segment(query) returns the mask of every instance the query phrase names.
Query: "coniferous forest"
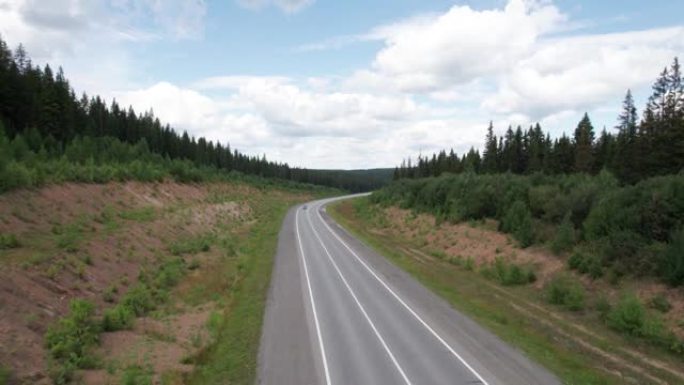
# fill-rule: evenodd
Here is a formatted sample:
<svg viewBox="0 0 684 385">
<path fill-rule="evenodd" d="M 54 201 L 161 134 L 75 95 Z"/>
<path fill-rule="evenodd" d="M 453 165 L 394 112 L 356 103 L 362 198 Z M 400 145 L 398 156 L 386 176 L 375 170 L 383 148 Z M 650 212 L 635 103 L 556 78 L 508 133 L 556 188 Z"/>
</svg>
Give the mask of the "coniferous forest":
<svg viewBox="0 0 684 385">
<path fill-rule="evenodd" d="M 615 135 L 604 130 L 597 135 L 588 115 L 584 115 L 571 137 L 565 136 L 552 140 L 537 123 L 527 130 L 509 128 L 503 137 L 497 138 L 490 123 L 482 155 L 473 148 L 462 157 L 443 151 L 430 157 L 420 157 L 416 163 L 405 162 L 394 171 L 395 182 L 375 193 L 371 198 L 376 203 L 391 204 L 433 214 L 439 219 L 455 222 L 492 218 L 499 221 L 499 230 L 510 233 L 524 248 L 533 244 L 547 245 L 556 254 L 570 253 L 576 267 L 595 278 L 605 275 L 618 277 L 626 274 L 657 277 L 673 286 L 684 285 L 684 136 L 684 94 L 679 63 L 677 59 L 658 76 L 641 118 L 639 118 L 631 93 L 627 92 Z"/>
<path fill-rule="evenodd" d="M 186 132 L 180 133 L 154 116 L 152 112 L 138 113 L 130 107 L 126 108 L 114 101 L 108 103 L 98 96 L 76 95 L 60 67 L 56 72 L 48 64 L 43 68 L 33 64 L 25 49 L 21 45 L 12 51 L 0 38 L 0 191 L 21 187 L 31 187 L 51 182 L 68 181 L 97 182 L 128 179 L 159 180 L 170 176 L 181 181 L 198 181 L 203 179 L 242 175 L 251 175 L 288 181 L 322 185 L 353 191 L 365 191 L 379 187 L 391 178 L 391 171 L 358 170 L 354 172 L 305 169 L 267 160 L 265 156 L 250 156 L 231 148 L 229 144 L 192 137 Z"/>
<path fill-rule="evenodd" d="M 540 172 L 551 174 L 585 173 L 594 175 L 605 169 L 611 172 L 623 183 L 634 183 L 649 176 L 675 174 L 684 168 L 684 86 L 679 62 L 676 57 L 670 66 L 663 69 L 652 88 L 653 92 L 649 98 L 640 120 L 631 91 L 628 90 L 622 104 L 622 111 L 617 120 L 616 133 L 610 133 L 604 128 L 601 132 L 597 132 L 587 114 L 580 120 L 571 138 L 565 135 L 552 140 L 549 134 L 544 132 L 538 123 L 526 129 L 509 127 L 503 136 L 497 137 L 494 133 L 494 126 L 490 123 L 481 155 L 474 147 L 460 158 L 452 149 L 448 154 L 445 150 L 426 158 L 421 156 L 413 164 L 410 159 L 395 169 L 394 179 L 437 176 L 445 172 L 458 173 L 469 170 L 482 174 L 500 173 L 529 174 Z"/>
</svg>

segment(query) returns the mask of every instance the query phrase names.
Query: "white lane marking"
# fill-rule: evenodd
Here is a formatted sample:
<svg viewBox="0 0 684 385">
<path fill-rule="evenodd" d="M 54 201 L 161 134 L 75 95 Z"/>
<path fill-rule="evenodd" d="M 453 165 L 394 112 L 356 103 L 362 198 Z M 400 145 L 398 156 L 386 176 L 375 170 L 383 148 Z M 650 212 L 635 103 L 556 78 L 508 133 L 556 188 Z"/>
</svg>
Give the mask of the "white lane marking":
<svg viewBox="0 0 684 385">
<path fill-rule="evenodd" d="M 297 209 L 295 221 L 296 233 L 304 268 L 305 276 L 308 288 L 310 300 L 314 317 L 314 321 L 322 357 L 325 377 L 326 381 L 326 385 L 331 385 L 332 383 L 330 377 L 326 356 L 324 345 L 320 328 L 319 320 L 318 320 L 315 303 L 310 280 L 308 270 L 304 249 L 302 245 L 299 229 L 298 221 L 299 209 Z"/>
<path fill-rule="evenodd" d="M 382 336 L 369 316 L 345 277 L 332 257 L 329 251 L 321 239 L 319 234 L 314 227 L 312 222 L 311 222 L 310 214 L 306 215 L 310 226 L 319 242 L 323 248 L 328 258 L 359 308 L 372 329 L 376 336 L 391 359 L 393 363 L 407 385 L 411 385 L 410 381 Z"/>
<path fill-rule="evenodd" d="M 483 385 L 489 385 L 480 374 L 476 371 L 439 335 L 402 299 L 359 257 L 345 241 L 338 236 L 322 217 L 317 209 L 316 211 L 318 217 L 332 235 L 354 256 L 356 260 L 360 262 L 386 290 L 388 290 L 397 301 L 402 304 L 404 308 L 408 311 L 445 347 L 467 368 L 481 381 Z"/>
</svg>

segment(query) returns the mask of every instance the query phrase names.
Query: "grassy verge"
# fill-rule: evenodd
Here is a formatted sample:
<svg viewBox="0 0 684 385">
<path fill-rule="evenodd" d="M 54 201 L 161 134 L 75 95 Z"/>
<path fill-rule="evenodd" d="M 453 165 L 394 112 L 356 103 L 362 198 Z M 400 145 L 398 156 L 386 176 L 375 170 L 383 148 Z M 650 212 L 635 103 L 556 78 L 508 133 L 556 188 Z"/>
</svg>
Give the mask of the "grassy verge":
<svg viewBox="0 0 684 385">
<path fill-rule="evenodd" d="M 488 274 L 476 274 L 473 266 L 437 257 L 430 259 L 431 263 L 425 263 L 425 258 L 416 258 L 415 254 L 429 245 L 417 245 L 393 235 L 390 231 L 377 231 L 387 227 L 386 219 L 381 215 L 378 207 L 370 204 L 366 198 L 349 201 L 342 201 L 330 207 L 328 211 L 337 221 L 369 245 L 411 274 L 423 284 L 448 301 L 456 308 L 462 311 L 509 343 L 524 351 L 527 355 L 553 372 L 566 384 L 677 383 L 678 379 L 664 370 L 653 369 L 642 370 L 640 357 L 621 354 L 620 348 L 625 344 L 620 337 L 605 333 L 604 327 L 581 324 L 582 328 L 598 335 L 594 338 L 575 339 L 577 316 L 568 313 L 569 322 L 562 321 L 554 317 L 553 309 L 547 308 L 537 291 L 528 286 L 509 286 L 503 289 L 492 276 L 507 276 L 511 274 L 495 274 L 491 272 L 511 270 L 489 267 Z M 655 353 L 652 357 L 662 358 Z"/>
<path fill-rule="evenodd" d="M 216 340 L 193 360 L 198 367 L 186 383 L 193 384 L 255 384 L 258 347 L 261 333 L 261 329 L 272 268 L 272 264 L 277 244 L 277 236 L 284 216 L 293 202 L 289 202 L 266 198 L 256 203 L 255 223 L 239 237 L 240 241 L 227 247 L 235 250 L 237 265 L 224 269 L 230 269 L 233 282 L 226 296 L 220 300 L 220 310 L 211 319 L 210 330 Z"/>
</svg>

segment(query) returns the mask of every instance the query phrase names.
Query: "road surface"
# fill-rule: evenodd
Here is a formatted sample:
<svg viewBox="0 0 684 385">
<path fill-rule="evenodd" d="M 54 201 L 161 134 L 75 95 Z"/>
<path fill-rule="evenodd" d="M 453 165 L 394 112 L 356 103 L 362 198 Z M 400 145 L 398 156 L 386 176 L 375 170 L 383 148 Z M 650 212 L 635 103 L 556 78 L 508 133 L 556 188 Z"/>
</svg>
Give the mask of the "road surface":
<svg viewBox="0 0 684 385">
<path fill-rule="evenodd" d="M 349 385 L 382 384 L 429 385 L 433 384 L 546 385 L 560 384 L 557 378 L 450 306 L 403 271 L 364 245 L 337 225 L 325 212 L 325 204 L 345 197 L 315 201 L 295 208 L 289 212 L 281 230 L 263 328 L 259 354 L 258 383 L 268 385 Z"/>
</svg>

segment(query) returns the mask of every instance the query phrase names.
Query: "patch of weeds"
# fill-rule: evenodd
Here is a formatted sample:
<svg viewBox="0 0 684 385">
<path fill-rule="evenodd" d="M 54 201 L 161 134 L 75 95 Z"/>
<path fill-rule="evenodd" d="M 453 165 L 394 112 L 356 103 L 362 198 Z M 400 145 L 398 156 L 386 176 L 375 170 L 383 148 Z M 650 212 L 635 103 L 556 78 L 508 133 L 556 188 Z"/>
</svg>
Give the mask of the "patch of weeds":
<svg viewBox="0 0 684 385">
<path fill-rule="evenodd" d="M 474 259 L 470 256 L 468 256 L 465 260 L 463 264 L 463 266 L 466 270 L 470 271 L 474 271 L 475 267 L 475 263 Z"/>
<path fill-rule="evenodd" d="M 175 255 L 191 254 L 196 254 L 200 252 L 206 252 L 210 250 L 212 244 L 215 240 L 215 237 L 211 234 L 206 234 L 179 240 L 171 244 L 169 248 L 170 252 Z"/>
<path fill-rule="evenodd" d="M 168 298 L 168 289 L 177 284 L 185 272 L 185 262 L 180 258 L 174 258 L 165 262 L 158 268 L 154 274 L 148 272 L 142 271 L 139 278 L 140 282 L 131 288 L 128 292 L 123 295 L 119 304 L 109 309 L 105 310 L 102 321 L 103 329 L 107 331 L 113 331 L 131 328 L 136 316 L 143 316 L 156 308 L 158 304 L 165 302 Z"/>
<path fill-rule="evenodd" d="M 99 342 L 99 325 L 94 318 L 95 308 L 93 304 L 83 299 L 75 299 L 70 302 L 70 313 L 49 328 L 45 336 L 46 346 L 48 350 L 50 359 L 49 366 L 51 376 L 56 384 L 65 384 L 71 379 L 76 369 L 94 367 L 95 359 L 90 353 L 90 349 Z"/>
<path fill-rule="evenodd" d="M 104 290 L 102 295 L 105 302 L 112 303 L 114 302 L 116 294 L 118 293 L 118 287 L 114 285 L 110 285 Z"/>
<path fill-rule="evenodd" d="M 155 219 L 157 214 L 154 208 L 150 206 L 142 208 L 136 209 L 123 211 L 118 214 L 121 219 L 139 222 L 149 222 Z"/>
<path fill-rule="evenodd" d="M 446 260 L 447 258 L 447 257 L 446 253 L 442 250 L 431 250 L 429 253 L 429 254 L 438 259 L 442 260 Z"/>
<path fill-rule="evenodd" d="M 558 275 L 550 280 L 546 285 L 545 290 L 545 297 L 546 301 L 552 304 L 560 306 L 568 310 L 577 311 L 584 309 L 585 303 L 585 290 L 581 284 L 567 275 Z"/>
<path fill-rule="evenodd" d="M 659 293 L 649 300 L 649 307 L 650 307 L 662 313 L 668 313 L 672 308 L 671 304 L 663 293 Z"/>
<path fill-rule="evenodd" d="M 82 225 L 78 222 L 65 226 L 58 226 L 60 225 L 53 226 L 53 232 L 56 236 L 55 239 L 57 247 L 68 252 L 74 252 L 78 251 L 80 242 L 81 242 L 84 236 L 84 230 Z"/>
<path fill-rule="evenodd" d="M 120 384 L 125 385 L 152 385 L 152 372 L 150 368 L 144 368 L 138 365 L 132 365 L 123 369 L 123 371 L 120 380 Z"/>
<path fill-rule="evenodd" d="M 99 215 L 95 216 L 94 221 L 104 226 L 104 229 L 107 233 L 116 230 L 120 225 L 117 220 L 116 215 L 113 208 L 108 206 L 101 211 Z"/>
<path fill-rule="evenodd" d="M 135 315 L 127 306 L 118 305 L 105 310 L 103 314 L 102 325 L 103 330 L 108 332 L 120 330 L 129 329 L 133 326 Z"/>
<path fill-rule="evenodd" d="M 480 271 L 482 275 L 489 279 L 494 280 L 505 286 L 519 285 L 523 285 L 537 281 L 536 280 L 536 275 L 533 268 L 530 266 L 525 266 L 505 261 L 502 257 L 497 257 L 493 263 L 481 267 Z"/>
<path fill-rule="evenodd" d="M 50 265 L 46 271 L 46 275 L 49 279 L 54 280 L 64 268 L 64 265 L 62 261 L 58 261 Z"/>
<path fill-rule="evenodd" d="M 0 234 L 0 250 L 5 249 L 12 249 L 20 247 L 20 243 L 19 242 L 14 234 Z"/>
</svg>

